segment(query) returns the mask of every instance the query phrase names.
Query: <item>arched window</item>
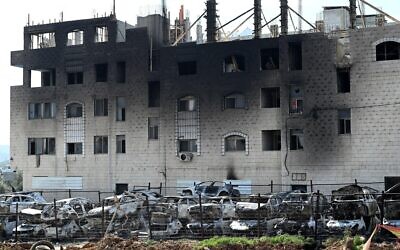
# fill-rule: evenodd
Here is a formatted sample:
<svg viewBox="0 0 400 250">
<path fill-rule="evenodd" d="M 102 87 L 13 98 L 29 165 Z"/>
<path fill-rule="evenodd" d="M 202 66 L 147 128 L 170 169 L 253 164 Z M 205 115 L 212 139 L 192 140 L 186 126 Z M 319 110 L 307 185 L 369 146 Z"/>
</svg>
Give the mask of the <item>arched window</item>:
<svg viewBox="0 0 400 250">
<path fill-rule="evenodd" d="M 232 135 L 225 138 L 225 150 L 226 152 L 235 151 L 245 151 L 246 149 L 246 138 L 242 136 L 236 135 Z"/>
<path fill-rule="evenodd" d="M 240 72 L 245 71 L 245 57 L 241 55 L 229 55 L 231 56 L 227 56 L 224 60 L 223 67 L 223 69 L 225 73 L 236 72 Z"/>
<path fill-rule="evenodd" d="M 180 98 L 178 101 L 178 112 L 185 111 L 195 111 L 196 109 L 196 98 L 192 96 L 185 96 L 187 97 Z"/>
<path fill-rule="evenodd" d="M 83 110 L 82 105 L 83 104 L 75 103 L 71 103 L 66 106 L 66 117 L 69 118 L 78 117 L 82 117 Z"/>
<path fill-rule="evenodd" d="M 224 109 L 242 109 L 246 108 L 246 99 L 244 95 L 240 93 L 234 93 L 224 97 Z"/>
<path fill-rule="evenodd" d="M 393 41 L 386 41 L 388 42 L 383 42 L 377 45 L 376 46 L 376 59 L 377 61 L 396 60 L 400 59 L 400 43 Z"/>
<path fill-rule="evenodd" d="M 249 139 L 248 135 L 240 132 L 230 132 L 222 136 L 222 150 L 221 154 L 223 155 L 227 152 L 245 152 L 245 155 L 249 155 Z"/>
</svg>

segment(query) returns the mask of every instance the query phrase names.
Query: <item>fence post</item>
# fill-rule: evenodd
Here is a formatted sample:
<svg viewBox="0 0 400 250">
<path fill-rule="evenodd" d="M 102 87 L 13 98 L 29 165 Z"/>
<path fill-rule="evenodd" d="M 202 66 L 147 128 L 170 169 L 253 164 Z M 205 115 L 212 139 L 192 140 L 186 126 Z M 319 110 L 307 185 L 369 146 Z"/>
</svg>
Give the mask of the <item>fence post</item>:
<svg viewBox="0 0 400 250">
<path fill-rule="evenodd" d="M 358 185 L 358 182 L 356 178 L 355 181 L 355 185 Z"/>
<path fill-rule="evenodd" d="M 147 209 L 148 218 L 149 234 L 149 239 L 152 239 L 152 234 L 151 221 L 151 217 L 150 206 L 148 197 L 146 195 L 146 202 L 147 206 L 146 211 Z M 150 187 L 150 182 L 149 185 Z"/>
<path fill-rule="evenodd" d="M 273 192 L 273 180 L 271 180 L 270 188 L 271 192 L 272 194 Z"/>
<path fill-rule="evenodd" d="M 18 239 L 18 230 L 17 232 L 19 218 L 18 209 L 19 209 L 18 206 L 18 201 L 16 204 L 16 212 L 15 216 L 16 214 L 15 227 L 15 240 L 17 243 Z"/>
<path fill-rule="evenodd" d="M 71 193 L 71 189 L 70 190 L 69 188 L 68 193 L 70 199 L 72 197 Z"/>
<path fill-rule="evenodd" d="M 98 200 L 100 204 L 101 202 L 101 193 L 102 192 L 98 191 Z"/>
<path fill-rule="evenodd" d="M 102 236 L 104 236 L 105 230 L 105 213 L 104 206 L 105 202 L 103 199 L 101 203 L 102 203 Z"/>
<path fill-rule="evenodd" d="M 59 239 L 58 232 L 58 228 L 57 215 L 57 211 L 56 200 L 54 197 L 54 216 L 55 224 L 56 234 L 56 238 L 57 242 Z"/>
<path fill-rule="evenodd" d="M 200 218 L 201 234 L 202 238 L 204 238 L 204 234 L 203 219 L 203 215 L 202 200 L 201 193 L 199 193 L 199 202 L 200 214 Z"/>
<path fill-rule="evenodd" d="M 384 213 L 385 213 L 384 209 L 385 210 L 384 206 L 385 200 L 385 193 L 386 192 L 382 191 L 382 198 L 380 204 L 380 208 L 381 212 L 380 221 L 381 225 L 383 225 Z"/>
<path fill-rule="evenodd" d="M 162 182 L 160 182 L 159 191 L 160 194 L 162 194 Z"/>
<path fill-rule="evenodd" d="M 259 239 L 261 235 L 260 220 L 260 203 L 261 197 L 260 193 L 258 193 L 258 197 L 257 201 L 258 205 L 257 216 L 257 233 Z"/>
<path fill-rule="evenodd" d="M 320 190 L 317 190 L 317 197 L 316 210 L 314 216 L 315 223 L 314 234 L 314 239 L 316 243 L 318 239 L 318 219 L 317 217 L 319 216 L 320 208 L 319 210 L 320 198 Z"/>
<path fill-rule="evenodd" d="M 312 194 L 313 192 L 313 182 L 314 181 L 310 180 L 310 188 Z"/>
<path fill-rule="evenodd" d="M 152 189 L 151 188 L 151 183 L 149 181 L 148 186 L 148 190 Z"/>
</svg>

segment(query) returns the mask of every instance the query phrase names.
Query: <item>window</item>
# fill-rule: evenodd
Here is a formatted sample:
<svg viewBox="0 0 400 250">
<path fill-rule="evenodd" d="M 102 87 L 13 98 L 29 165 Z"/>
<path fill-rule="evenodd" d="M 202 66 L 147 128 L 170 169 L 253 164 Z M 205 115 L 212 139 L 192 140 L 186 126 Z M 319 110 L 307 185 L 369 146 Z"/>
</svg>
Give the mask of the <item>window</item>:
<svg viewBox="0 0 400 250">
<path fill-rule="evenodd" d="M 245 151 L 246 149 L 246 141 L 245 137 L 234 135 L 230 136 L 225 138 L 225 151 L 229 152 L 230 151 Z"/>
<path fill-rule="evenodd" d="M 116 138 L 116 153 L 121 153 L 125 154 L 126 152 L 126 144 L 125 135 L 117 135 Z"/>
<path fill-rule="evenodd" d="M 71 103 L 66 106 L 66 116 L 67 118 L 82 117 L 82 115 L 83 109 L 81 104 L 77 103 Z"/>
<path fill-rule="evenodd" d="M 83 43 L 84 36 L 84 32 L 81 30 L 75 30 L 73 31 L 68 33 L 67 36 L 67 46 L 82 45 Z"/>
<path fill-rule="evenodd" d="M 280 106 L 280 88 L 278 87 L 275 87 L 271 88 L 262 88 L 261 91 L 261 108 L 279 108 Z"/>
<path fill-rule="evenodd" d="M 116 192 L 115 190 L 116 195 L 120 195 L 124 193 L 126 191 L 128 191 L 128 184 L 126 183 L 116 183 Z"/>
<path fill-rule="evenodd" d="M 160 82 L 156 81 L 152 82 L 149 82 L 148 85 L 148 106 L 151 107 L 160 107 Z"/>
<path fill-rule="evenodd" d="M 227 73 L 234 72 L 240 72 L 245 71 L 245 60 L 244 56 L 238 55 L 233 55 L 229 56 L 224 59 L 223 68 L 223 72 Z"/>
<path fill-rule="evenodd" d="M 392 60 L 396 60 L 400 59 L 400 43 L 392 41 L 387 41 L 389 42 L 384 42 L 377 45 L 376 48 L 376 60 L 379 61 Z"/>
<path fill-rule="evenodd" d="M 79 84 L 83 84 L 83 72 L 70 72 L 68 73 L 67 74 L 67 84 L 70 85 Z"/>
<path fill-rule="evenodd" d="M 55 69 L 51 69 L 47 70 L 41 71 L 41 86 L 55 86 L 56 84 L 56 73 Z"/>
<path fill-rule="evenodd" d="M 49 32 L 51 33 L 47 33 L 31 34 L 30 37 L 30 49 L 38 49 L 54 47 L 56 46 L 55 33 L 53 32 Z"/>
<path fill-rule="evenodd" d="M 351 134 L 351 110 L 349 109 L 338 110 L 339 124 L 339 134 Z"/>
<path fill-rule="evenodd" d="M 302 114 L 303 112 L 303 104 L 304 100 L 303 99 L 303 95 L 302 88 L 298 86 L 290 86 L 290 105 L 289 112 L 292 114 Z"/>
<path fill-rule="evenodd" d="M 28 155 L 54 155 L 55 153 L 55 138 L 29 138 L 28 141 Z"/>
<path fill-rule="evenodd" d="M 37 119 L 51 119 L 55 117 L 56 110 L 56 106 L 55 103 L 30 103 L 28 107 L 29 111 L 27 112 L 29 113 L 28 116 L 30 120 Z"/>
<path fill-rule="evenodd" d="M 107 42 L 108 40 L 108 30 L 106 26 L 102 26 L 100 27 L 96 27 L 95 40 L 96 44 L 97 43 Z"/>
<path fill-rule="evenodd" d="M 108 99 L 104 98 L 100 99 L 95 99 L 94 102 L 94 116 L 108 116 Z"/>
<path fill-rule="evenodd" d="M 197 62 L 195 61 L 188 61 L 186 62 L 179 62 L 178 65 L 178 69 L 179 75 L 193 75 L 197 73 Z"/>
<path fill-rule="evenodd" d="M 178 111 L 195 111 L 196 109 L 196 101 L 195 97 L 191 96 L 189 96 L 179 99 L 178 107 Z"/>
<path fill-rule="evenodd" d="M 224 109 L 244 109 L 246 106 L 246 100 L 244 95 L 242 94 L 236 93 L 238 94 L 232 94 L 224 97 Z"/>
<path fill-rule="evenodd" d="M 66 148 L 67 146 L 67 154 L 69 155 L 78 154 L 82 154 L 82 143 L 67 143 Z"/>
<path fill-rule="evenodd" d="M 279 49 L 277 48 L 272 48 L 268 49 L 263 49 L 260 51 L 261 61 L 261 69 L 264 70 L 274 70 L 279 69 Z"/>
<path fill-rule="evenodd" d="M 149 118 L 148 119 L 148 139 L 152 139 L 156 140 L 159 139 L 159 117 L 151 117 Z"/>
<path fill-rule="evenodd" d="M 290 150 L 302 150 L 303 148 L 303 138 L 304 138 L 303 134 L 303 130 L 301 129 L 290 129 Z"/>
<path fill-rule="evenodd" d="M 350 69 L 348 68 L 344 69 L 337 69 L 337 79 L 338 89 L 338 93 L 349 93 L 350 91 Z"/>
<path fill-rule="evenodd" d="M 195 139 L 191 139 L 187 140 L 179 140 L 179 152 L 197 152 L 197 140 Z"/>
<path fill-rule="evenodd" d="M 95 65 L 96 77 L 96 82 L 107 82 L 108 78 L 108 64 L 106 63 L 102 63 L 104 64 L 97 64 Z"/>
<path fill-rule="evenodd" d="M 292 181 L 306 181 L 307 179 L 307 174 L 305 173 L 292 173 Z"/>
<path fill-rule="evenodd" d="M 300 70 L 302 70 L 302 47 L 301 43 L 297 43 L 289 43 L 289 71 Z"/>
<path fill-rule="evenodd" d="M 265 151 L 280 151 L 281 149 L 281 131 L 279 130 L 266 130 L 262 131 L 262 150 Z"/>
<path fill-rule="evenodd" d="M 126 117 L 125 118 L 126 108 L 126 102 L 124 97 L 117 97 L 116 100 L 116 121 L 125 121 Z"/>
<path fill-rule="evenodd" d="M 126 63 L 122 61 L 121 62 L 117 62 L 117 83 L 125 83 L 126 79 Z"/>
<path fill-rule="evenodd" d="M 108 154 L 108 137 L 106 136 L 95 136 L 94 139 L 94 154 Z"/>
</svg>

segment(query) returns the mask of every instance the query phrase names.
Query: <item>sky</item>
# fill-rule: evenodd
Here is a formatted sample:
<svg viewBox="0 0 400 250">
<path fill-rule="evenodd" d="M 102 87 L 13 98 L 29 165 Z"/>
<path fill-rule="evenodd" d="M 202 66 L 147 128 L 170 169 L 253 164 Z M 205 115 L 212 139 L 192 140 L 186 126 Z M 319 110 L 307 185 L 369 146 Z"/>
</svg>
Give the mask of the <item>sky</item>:
<svg viewBox="0 0 400 250">
<path fill-rule="evenodd" d="M 23 50 L 23 29 L 27 22 L 29 13 L 31 19 L 35 24 L 45 22 L 59 20 L 62 12 L 64 21 L 91 18 L 95 15 L 101 16 L 105 14 L 109 15 L 112 9 L 113 0 L 14 0 L 10 1 L 0 0 L 0 7 L 2 13 L 0 17 L 0 27 L 2 32 L 0 36 L 0 112 L 0 145 L 9 145 L 10 120 L 10 86 L 22 85 L 22 69 L 10 66 L 10 51 Z M 117 18 L 122 21 L 126 21 L 132 25 L 136 24 L 136 16 L 141 15 L 160 13 L 161 0 L 115 0 Z M 218 4 L 217 9 L 222 23 L 227 22 L 247 10 L 253 7 L 253 0 L 217 0 Z M 184 5 L 192 21 L 196 20 L 205 10 L 205 0 L 166 0 L 167 7 L 171 14 L 171 19 L 175 19 L 178 15 L 180 5 Z M 312 23 L 322 18 L 322 6 L 330 6 L 349 5 L 349 0 L 303 0 L 303 16 Z M 400 0 L 367 0 L 372 4 L 394 16 L 400 19 Z M 279 0 L 262 0 L 263 11 L 268 21 L 280 13 L 279 6 Z M 226 27 L 226 31 L 233 30 L 245 17 Z M 298 9 L 298 0 L 289 0 L 289 6 L 296 10 Z M 252 19 L 242 27 L 242 31 L 247 27 L 252 28 Z M 375 14 L 373 10 L 366 7 L 366 14 Z M 308 25 L 304 23 L 302 29 L 308 29 Z M 205 28 L 205 20 L 202 20 L 203 28 Z M 297 18 L 295 22 L 297 26 Z"/>
</svg>

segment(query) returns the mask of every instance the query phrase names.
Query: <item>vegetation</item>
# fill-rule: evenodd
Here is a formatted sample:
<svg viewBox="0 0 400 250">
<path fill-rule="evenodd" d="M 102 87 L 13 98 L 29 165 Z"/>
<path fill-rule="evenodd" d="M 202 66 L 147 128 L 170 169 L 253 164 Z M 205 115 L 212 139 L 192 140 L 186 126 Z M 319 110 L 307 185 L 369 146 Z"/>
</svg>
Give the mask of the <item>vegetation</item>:
<svg viewBox="0 0 400 250">
<path fill-rule="evenodd" d="M 208 239 L 202 241 L 198 243 L 197 249 L 208 249 L 206 248 L 212 249 L 224 247 L 235 246 L 240 246 L 245 248 L 249 248 L 254 247 L 260 245 L 267 245 L 265 244 L 274 245 L 291 245 L 302 246 L 312 244 L 313 240 L 309 238 L 305 238 L 301 236 L 297 236 L 289 235 L 285 234 L 285 235 L 276 236 L 272 237 L 264 237 L 253 239 L 242 237 L 215 237 Z"/>
</svg>

